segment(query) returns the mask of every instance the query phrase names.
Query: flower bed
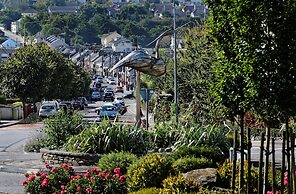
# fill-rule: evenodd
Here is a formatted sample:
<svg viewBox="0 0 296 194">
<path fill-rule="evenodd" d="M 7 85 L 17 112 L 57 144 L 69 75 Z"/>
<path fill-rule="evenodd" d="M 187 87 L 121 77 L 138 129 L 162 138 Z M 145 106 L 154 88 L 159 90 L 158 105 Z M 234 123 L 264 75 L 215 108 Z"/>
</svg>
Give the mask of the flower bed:
<svg viewBox="0 0 296 194">
<path fill-rule="evenodd" d="M 48 162 L 52 164 L 62 164 L 64 163 L 73 166 L 88 166 L 95 165 L 101 157 L 101 156 L 102 155 L 98 154 L 76 153 L 59 151 L 54 150 L 40 149 L 40 151 L 42 154 L 41 158 L 42 162 L 46 163 Z"/>
<path fill-rule="evenodd" d="M 34 174 L 24 174 L 28 178 L 25 180 L 23 180 L 22 184 L 24 187 L 25 193 L 47 194 L 48 193 L 59 193 L 63 194 L 68 193 L 78 193 L 85 194 L 92 193 L 109 194 L 113 193 L 120 194 L 127 194 L 126 178 L 121 172 L 121 168 L 115 168 L 113 172 L 101 171 L 97 168 L 93 168 L 88 170 L 83 174 L 75 174 L 74 169 L 70 166 L 66 164 L 56 167 L 52 167 L 47 162 L 46 167 L 49 171 L 47 172 L 38 172 Z"/>
</svg>

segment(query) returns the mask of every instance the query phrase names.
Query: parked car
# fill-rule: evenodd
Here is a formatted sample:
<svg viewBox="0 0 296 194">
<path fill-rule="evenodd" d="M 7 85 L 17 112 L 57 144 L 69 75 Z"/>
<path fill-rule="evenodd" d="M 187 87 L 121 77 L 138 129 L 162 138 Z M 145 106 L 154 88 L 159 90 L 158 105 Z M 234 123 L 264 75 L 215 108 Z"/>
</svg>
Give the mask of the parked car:
<svg viewBox="0 0 296 194">
<path fill-rule="evenodd" d="M 78 97 L 78 99 L 85 105 L 83 106 L 88 106 L 88 102 L 86 98 L 84 97 Z"/>
<path fill-rule="evenodd" d="M 77 100 L 73 100 L 72 105 L 74 110 L 84 110 L 84 105 L 81 100 L 75 99 Z"/>
<path fill-rule="evenodd" d="M 125 114 L 127 111 L 127 107 L 126 106 L 121 104 L 122 103 L 113 102 L 113 105 L 116 106 L 117 110 L 121 116 L 122 115 Z"/>
<path fill-rule="evenodd" d="M 43 103 L 39 111 L 39 117 L 48 117 L 53 115 L 57 113 L 58 113 L 59 108 L 58 110 L 57 108 L 54 104 L 48 103 Z"/>
<path fill-rule="evenodd" d="M 107 100 L 111 101 L 114 101 L 114 96 L 113 92 L 105 92 L 103 96 L 103 101 L 109 101 Z"/>
<path fill-rule="evenodd" d="M 62 110 L 67 111 L 68 109 L 68 108 L 67 104 L 63 103 L 60 103 L 59 105 L 60 109 L 58 110 Z"/>
<path fill-rule="evenodd" d="M 96 82 L 99 83 L 103 83 L 103 77 L 102 76 L 98 76 L 96 79 Z"/>
<path fill-rule="evenodd" d="M 110 119 L 116 119 L 116 118 L 118 115 L 117 107 L 112 104 L 108 103 L 106 104 L 105 104 L 98 109 L 98 114 L 100 118 L 106 117 Z"/>
<path fill-rule="evenodd" d="M 123 87 L 119 86 L 117 86 L 114 90 L 115 93 L 119 92 L 123 93 L 124 91 Z"/>
<path fill-rule="evenodd" d="M 96 101 L 101 99 L 101 95 L 99 91 L 94 91 L 91 96 L 91 99 Z"/>
<path fill-rule="evenodd" d="M 112 92 L 113 94 L 113 89 L 111 87 L 107 87 L 104 89 L 104 93 L 108 92 Z"/>
<path fill-rule="evenodd" d="M 116 83 L 114 78 L 110 78 L 112 79 L 109 79 L 108 83 L 111 85 L 115 85 Z"/>
<path fill-rule="evenodd" d="M 125 106 L 124 98 L 122 97 L 116 97 L 113 103 L 116 103 L 114 104 L 118 103 L 123 104 L 121 105 Z"/>
<path fill-rule="evenodd" d="M 123 98 L 128 99 L 130 99 L 135 98 L 133 94 L 133 92 L 128 92 L 123 94 Z"/>
</svg>

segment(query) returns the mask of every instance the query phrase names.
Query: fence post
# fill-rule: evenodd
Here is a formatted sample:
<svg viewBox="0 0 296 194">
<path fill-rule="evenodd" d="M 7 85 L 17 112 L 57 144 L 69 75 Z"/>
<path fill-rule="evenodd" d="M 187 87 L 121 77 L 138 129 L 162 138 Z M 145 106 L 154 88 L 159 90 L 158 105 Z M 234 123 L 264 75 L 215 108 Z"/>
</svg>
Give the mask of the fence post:
<svg viewBox="0 0 296 194">
<path fill-rule="evenodd" d="M 285 165 L 285 159 L 286 155 L 285 151 L 286 137 L 286 131 L 283 131 L 282 138 L 283 136 L 282 147 L 282 157 L 281 172 L 281 193 L 284 193 L 284 181 Z"/>
<path fill-rule="evenodd" d="M 237 142 L 237 131 L 235 128 L 234 132 L 233 143 L 233 154 L 234 154 L 233 158 L 232 173 L 232 180 L 231 184 L 232 192 L 233 194 L 235 190 L 235 186 L 236 172 L 237 152 L 236 154 L 237 148 L 236 146 Z"/>
</svg>

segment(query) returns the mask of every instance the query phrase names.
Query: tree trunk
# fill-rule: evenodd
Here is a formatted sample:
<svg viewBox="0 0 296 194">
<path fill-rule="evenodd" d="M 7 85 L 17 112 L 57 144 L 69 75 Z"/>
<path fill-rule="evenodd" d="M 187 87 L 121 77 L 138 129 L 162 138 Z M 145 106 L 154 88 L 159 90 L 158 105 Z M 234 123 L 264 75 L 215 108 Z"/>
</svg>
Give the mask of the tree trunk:
<svg viewBox="0 0 296 194">
<path fill-rule="evenodd" d="M 236 146 L 237 142 L 237 131 L 235 128 L 234 132 L 233 143 L 233 157 L 232 172 L 232 182 L 231 184 L 232 192 L 233 194 L 235 190 L 235 186 L 236 172 L 237 156 L 237 152 L 236 154 L 237 148 Z"/>
<path fill-rule="evenodd" d="M 282 150 L 282 157 L 281 172 L 281 193 L 284 193 L 284 175 L 286 166 L 285 165 L 285 159 L 286 155 L 285 151 L 286 137 L 286 131 L 283 131 L 283 135 Z"/>
<path fill-rule="evenodd" d="M 287 173 L 288 183 L 287 187 L 288 191 L 288 194 L 289 194 L 293 193 L 291 191 L 291 165 L 290 150 L 291 152 L 290 147 L 290 131 L 288 121 L 288 117 L 286 120 L 286 137 L 287 147 L 286 151 L 287 149 L 286 155 L 287 153 Z"/>
<path fill-rule="evenodd" d="M 248 170 L 247 168 L 248 173 L 247 176 L 248 174 L 247 179 L 247 193 L 250 194 L 253 192 L 251 191 L 252 189 L 250 184 L 249 184 L 251 181 L 251 149 L 252 145 L 251 140 L 250 128 L 247 129 L 248 146 L 248 156 L 247 161 L 248 165 L 247 166 Z"/>
<path fill-rule="evenodd" d="M 244 193 L 243 189 L 244 183 L 244 113 L 241 113 L 240 118 L 240 148 L 241 146 L 240 153 L 240 171 L 239 188 L 239 193 Z"/>
<path fill-rule="evenodd" d="M 274 134 L 272 138 L 272 143 L 271 147 L 273 148 L 271 148 L 272 152 L 271 150 L 272 156 L 272 192 L 275 193 L 276 189 L 276 184 L 275 175 L 276 177 L 275 172 L 275 141 Z"/>
<path fill-rule="evenodd" d="M 258 190 L 258 194 L 262 194 L 263 192 L 263 172 L 262 174 L 263 167 L 263 163 L 264 165 L 263 160 L 264 144 L 265 133 L 263 131 L 261 134 L 260 152 L 259 165 L 259 174 L 258 185 L 259 189 Z"/>
<path fill-rule="evenodd" d="M 267 193 L 268 177 L 268 172 L 269 162 L 270 146 L 270 128 L 269 124 L 266 124 L 266 150 L 265 155 L 266 155 L 265 159 L 264 178 L 263 193 Z"/>
</svg>

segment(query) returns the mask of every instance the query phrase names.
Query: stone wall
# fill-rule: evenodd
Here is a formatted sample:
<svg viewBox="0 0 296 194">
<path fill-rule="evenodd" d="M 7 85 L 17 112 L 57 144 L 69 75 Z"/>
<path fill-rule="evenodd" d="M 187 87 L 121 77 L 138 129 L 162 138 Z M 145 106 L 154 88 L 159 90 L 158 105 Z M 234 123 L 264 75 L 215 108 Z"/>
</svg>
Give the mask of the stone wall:
<svg viewBox="0 0 296 194">
<path fill-rule="evenodd" d="M 72 166 L 87 166 L 96 165 L 99 160 L 101 157 L 101 155 L 99 154 L 76 153 L 59 151 L 54 150 L 40 149 L 41 154 L 42 152 L 41 161 L 45 163 L 50 162 L 50 164 L 61 164 L 65 163 Z"/>
</svg>

